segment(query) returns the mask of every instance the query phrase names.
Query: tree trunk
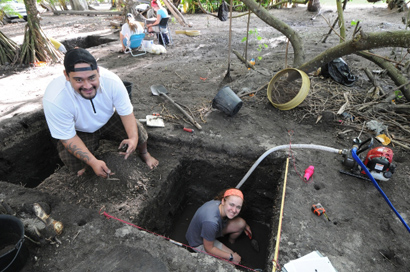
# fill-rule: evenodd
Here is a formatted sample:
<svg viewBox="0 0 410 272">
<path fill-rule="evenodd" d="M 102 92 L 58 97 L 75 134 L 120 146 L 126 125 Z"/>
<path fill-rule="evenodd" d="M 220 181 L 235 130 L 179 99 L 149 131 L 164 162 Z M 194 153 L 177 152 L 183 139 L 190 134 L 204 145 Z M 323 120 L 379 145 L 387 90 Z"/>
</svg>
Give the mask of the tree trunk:
<svg viewBox="0 0 410 272">
<path fill-rule="evenodd" d="M 344 18 L 342 4 L 341 0 L 336 0 L 338 16 L 338 23 L 340 31 L 340 43 L 344 42 L 345 36 L 346 38 L 345 29 Z"/>
<path fill-rule="evenodd" d="M 87 0 L 70 0 L 70 3 L 72 10 L 76 10 L 81 11 L 88 10 L 88 5 L 86 1 Z"/>
<path fill-rule="evenodd" d="M 10 39 L 6 36 L 0 31 L 0 65 L 12 65 L 16 62 L 18 55 L 19 47 L 14 41 Z"/>
<path fill-rule="evenodd" d="M 304 61 L 305 57 L 304 52 L 304 48 L 303 43 L 299 34 L 290 27 L 290 26 L 271 15 L 269 12 L 258 3 L 253 0 L 242 0 L 243 3 L 255 14 L 263 21 L 277 30 L 287 37 L 291 43 L 294 49 L 294 58 L 293 67 L 297 67 L 301 65 Z"/>
<path fill-rule="evenodd" d="M 27 12 L 28 19 L 25 28 L 25 34 L 23 43 L 21 47 L 21 53 L 19 59 L 20 63 L 28 64 L 35 63 L 39 61 L 50 62 L 57 62 L 62 60 L 62 54 L 55 49 L 42 30 L 40 26 L 36 4 L 35 0 L 24 0 Z"/>
<path fill-rule="evenodd" d="M 355 53 L 360 51 L 386 47 L 401 47 L 406 48 L 410 47 L 410 31 L 403 30 L 401 31 L 388 32 L 370 33 L 365 33 L 362 31 L 351 40 L 344 42 L 333 47 L 323 52 L 311 60 L 303 64 L 299 68 L 306 72 L 310 72 L 315 70 L 320 67 L 334 59 L 350 54 Z"/>
<path fill-rule="evenodd" d="M 307 10 L 311 12 L 317 12 L 321 9 L 320 2 L 319 0 L 309 0 L 308 3 Z"/>
<path fill-rule="evenodd" d="M 48 11 L 55 11 L 56 9 L 56 7 L 48 2 L 42 1 L 38 4 L 42 7 Z"/>
<path fill-rule="evenodd" d="M 167 0 L 163 0 L 163 1 L 168 9 L 174 16 L 182 26 L 187 26 L 192 27 L 192 23 L 188 23 L 185 19 L 183 15 L 180 12 L 174 5 L 172 1 Z"/>
<path fill-rule="evenodd" d="M 357 55 L 361 56 L 373 62 L 382 68 L 387 71 L 387 73 L 392 80 L 393 80 L 396 85 L 401 86 L 402 86 L 400 89 L 407 101 L 410 101 L 410 88 L 409 84 L 406 84 L 408 81 L 407 77 L 403 76 L 397 68 L 391 63 L 379 57 L 371 55 L 366 52 L 358 52 Z M 387 102 L 390 102 L 392 98 L 389 96 L 383 101 Z"/>
<path fill-rule="evenodd" d="M 63 10 L 68 10 L 68 8 L 65 0 L 60 0 L 58 1 Z"/>
<path fill-rule="evenodd" d="M 119 11 L 107 11 L 91 10 L 83 11 L 69 10 L 65 10 L 59 11 L 57 10 L 52 13 L 56 15 L 64 14 L 83 15 L 123 15 L 124 13 L 125 12 Z"/>
</svg>

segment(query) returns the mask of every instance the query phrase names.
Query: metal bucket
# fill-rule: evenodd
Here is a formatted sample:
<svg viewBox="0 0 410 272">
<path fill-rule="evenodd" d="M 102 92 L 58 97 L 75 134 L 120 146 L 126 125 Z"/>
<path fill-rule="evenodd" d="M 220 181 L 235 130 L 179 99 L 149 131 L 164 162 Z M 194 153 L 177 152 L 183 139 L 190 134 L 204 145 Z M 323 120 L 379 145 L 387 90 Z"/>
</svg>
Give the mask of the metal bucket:
<svg viewBox="0 0 410 272">
<path fill-rule="evenodd" d="M 26 261 L 28 256 L 28 252 L 27 248 L 23 247 L 24 239 L 24 226 L 22 222 L 16 217 L 9 215 L 0 215 L 0 271 L 4 272 L 13 271 L 19 271 L 24 265 Z"/>
<path fill-rule="evenodd" d="M 240 109 L 241 108 L 243 103 L 241 99 L 235 94 L 229 86 L 224 86 L 223 88 L 219 90 L 218 94 L 215 97 L 212 102 L 212 107 L 216 108 L 222 111 L 228 115 L 230 116 L 234 116 Z"/>
</svg>

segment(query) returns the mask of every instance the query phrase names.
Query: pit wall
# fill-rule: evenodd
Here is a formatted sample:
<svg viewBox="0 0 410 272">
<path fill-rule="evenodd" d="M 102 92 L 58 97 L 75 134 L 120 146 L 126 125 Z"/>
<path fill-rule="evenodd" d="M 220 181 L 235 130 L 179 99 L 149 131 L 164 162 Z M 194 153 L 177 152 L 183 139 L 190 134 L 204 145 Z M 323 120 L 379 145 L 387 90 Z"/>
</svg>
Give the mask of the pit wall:
<svg viewBox="0 0 410 272">
<path fill-rule="evenodd" d="M 56 141 L 51 138 L 44 116 L 43 111 L 41 110 L 25 115 L 20 115 L 5 120 L 0 123 L 0 137 L 1 141 L 0 150 L 0 180 L 9 182 L 15 184 L 21 184 L 27 187 L 32 188 L 36 187 L 39 183 L 52 174 L 59 164 L 62 165 L 58 157 L 55 145 Z"/>
<path fill-rule="evenodd" d="M 192 218 L 193 212 L 187 216 L 186 210 L 188 205 L 198 207 L 207 201 L 212 199 L 222 190 L 231 187 L 235 187 L 252 165 L 253 161 L 232 159 L 228 160 L 220 153 L 217 158 L 210 160 L 205 160 L 185 158 L 181 159 L 179 165 L 172 170 L 162 185 L 159 193 L 139 214 L 138 222 L 145 228 L 170 238 L 183 244 L 187 243 L 184 237 L 189 222 L 188 218 Z M 239 245 L 247 255 L 243 256 L 248 260 L 244 264 L 254 268 L 268 267 L 271 263 L 271 257 L 274 246 L 277 230 L 278 215 L 277 214 L 281 196 L 278 192 L 282 183 L 283 157 L 262 162 L 255 170 L 241 188 L 245 196 L 244 208 L 241 212 L 241 216 L 246 219 L 258 238 L 261 249 L 258 253 L 251 251 L 248 241 L 244 241 Z"/>
</svg>

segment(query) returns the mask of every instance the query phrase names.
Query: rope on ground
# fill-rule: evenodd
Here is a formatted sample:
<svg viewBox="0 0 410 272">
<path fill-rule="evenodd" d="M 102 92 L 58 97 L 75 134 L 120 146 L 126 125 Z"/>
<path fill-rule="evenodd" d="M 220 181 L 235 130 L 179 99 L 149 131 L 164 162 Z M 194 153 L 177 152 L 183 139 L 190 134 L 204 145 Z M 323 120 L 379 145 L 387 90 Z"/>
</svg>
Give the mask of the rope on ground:
<svg viewBox="0 0 410 272">
<path fill-rule="evenodd" d="M 283 191 L 281 204 L 281 208 L 279 216 L 278 232 L 277 234 L 275 250 L 274 259 L 272 260 L 273 264 L 272 272 L 273 271 L 277 271 L 277 269 L 280 269 L 280 265 L 278 263 L 279 246 L 280 242 L 281 233 L 282 225 L 282 221 L 284 205 L 285 196 L 287 180 L 288 171 L 289 161 L 289 157 L 287 157 L 285 174 L 283 187 Z"/>
<path fill-rule="evenodd" d="M 191 248 L 192 250 L 206 254 L 224 261 L 234 265 L 239 266 L 246 269 L 250 271 L 258 271 L 240 264 L 236 264 L 218 256 L 209 253 L 198 249 L 194 249 L 194 248 L 188 245 L 178 242 L 167 237 L 148 230 L 129 222 L 115 217 L 111 215 L 104 211 L 103 213 L 102 211 L 102 215 L 106 216 L 106 218 L 110 219 L 114 219 L 118 221 L 126 224 L 146 232 L 162 238 L 170 242 L 179 246 L 183 246 L 187 248 Z M 101 208 L 99 214 L 101 214 L 101 210 L 104 208 Z"/>
<path fill-rule="evenodd" d="M 311 183 L 309 181 L 308 183 L 298 171 L 296 168 L 295 156 L 294 158 L 293 153 L 291 147 L 291 137 L 293 134 L 293 130 L 289 130 L 291 131 L 288 131 L 289 139 L 289 156 L 292 157 L 293 163 L 293 164 L 295 171 L 302 180 L 303 181 L 307 184 Z"/>
</svg>

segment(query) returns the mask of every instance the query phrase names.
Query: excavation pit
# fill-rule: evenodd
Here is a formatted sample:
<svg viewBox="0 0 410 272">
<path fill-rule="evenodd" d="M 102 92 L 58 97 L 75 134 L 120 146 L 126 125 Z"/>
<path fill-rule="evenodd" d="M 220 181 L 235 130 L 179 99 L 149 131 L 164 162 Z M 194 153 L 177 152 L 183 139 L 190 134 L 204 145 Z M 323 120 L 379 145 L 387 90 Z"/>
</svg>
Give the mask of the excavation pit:
<svg viewBox="0 0 410 272">
<path fill-rule="evenodd" d="M 160 161 L 167 163 L 160 168 L 164 172 L 158 173 L 162 178 L 146 181 L 147 196 L 156 196 L 152 198 L 148 197 L 141 206 L 131 206 L 130 216 L 135 216 L 135 222 L 142 227 L 187 245 L 185 234 L 189 224 L 196 210 L 204 203 L 214 198 L 220 191 L 237 185 L 256 161 L 237 156 L 228 156 L 222 153 L 211 153 L 204 155 L 205 150 L 199 149 L 195 151 L 172 150 L 174 155 L 167 160 L 159 155 Z M 59 161 L 54 142 L 49 134 L 42 111 L 22 119 L 12 126 L 3 126 L 4 132 L 9 137 L 3 137 L 7 147 L 3 151 L 2 169 L 2 180 L 27 186 L 35 189 L 41 182 L 40 191 L 51 191 L 58 196 L 59 201 L 71 201 L 77 195 L 92 196 L 87 198 L 81 198 L 81 203 L 90 203 L 90 208 L 99 209 L 103 204 L 120 206 L 124 200 L 123 196 L 127 195 L 133 199 L 144 193 L 144 189 L 139 189 L 135 196 L 126 185 L 139 179 L 133 174 L 140 173 L 136 168 L 134 159 L 125 161 L 117 155 L 116 144 L 109 142 L 102 144 L 108 164 L 115 169 L 121 169 L 116 176 L 120 181 L 106 182 L 91 175 L 79 182 L 76 177 L 53 178 L 53 172 L 63 164 Z M 232 246 L 224 239 L 220 240 L 242 256 L 242 265 L 254 269 L 266 269 L 271 265 L 272 253 L 277 230 L 278 212 L 279 189 L 283 179 L 284 159 L 268 157 L 259 164 L 240 189 L 244 192 L 245 203 L 240 215 L 245 219 L 252 229 L 254 239 L 258 241 L 260 252 L 254 250 L 248 237 L 242 234 Z M 161 154 L 159 150 L 164 150 L 160 143 L 152 139 L 150 143 L 150 150 L 155 154 Z M 126 218 L 127 211 L 117 210 L 118 216 Z M 184 157 L 189 152 L 203 156 Z M 88 226 L 85 222 L 77 226 Z M 174 148 L 165 143 L 166 148 Z M 129 175 L 135 179 L 129 180 Z M 170 243 L 170 247 L 177 246 Z M 158 190 L 158 194 L 153 192 Z"/>
<path fill-rule="evenodd" d="M 58 168 L 63 165 L 58 156 L 56 148 L 56 140 L 52 139 L 48 130 L 44 115 L 42 111 L 38 111 L 32 114 L 14 118 L 19 120 L 13 123 L 4 122 L 0 124 L 2 128 L 0 135 L 4 143 L 0 151 L 0 180 L 15 184 L 19 184 L 29 188 L 35 188 L 48 177 Z"/>
<path fill-rule="evenodd" d="M 76 47 L 84 48 L 88 48 L 97 46 L 115 41 L 117 40 L 115 39 L 114 39 L 98 35 L 90 35 L 92 36 L 80 37 L 63 41 L 62 42 L 66 48 L 68 50 L 72 49 Z"/>
<path fill-rule="evenodd" d="M 183 160 L 168 178 L 167 191 L 164 195 L 156 199 L 154 204 L 149 206 L 145 213 L 150 215 L 148 220 L 145 224 L 147 228 L 186 245 L 185 233 L 196 210 L 204 203 L 212 199 L 221 191 L 227 188 L 236 186 L 252 165 L 252 162 L 233 164 L 229 160 L 222 163 L 196 160 L 198 161 Z M 267 259 L 271 255 L 273 235 L 276 235 L 278 212 L 275 208 L 279 196 L 278 191 L 279 184 L 282 179 L 283 160 L 278 159 L 259 165 L 240 189 L 244 192 L 245 202 L 240 216 L 244 218 L 251 227 L 254 239 L 258 241 L 260 250 L 258 253 L 251 245 L 250 239 L 243 233 L 234 244 L 230 244 L 225 237 L 221 238 L 222 242 L 228 246 L 242 257 L 242 265 L 255 269 L 259 268 L 265 270 L 271 262 Z"/>
</svg>

